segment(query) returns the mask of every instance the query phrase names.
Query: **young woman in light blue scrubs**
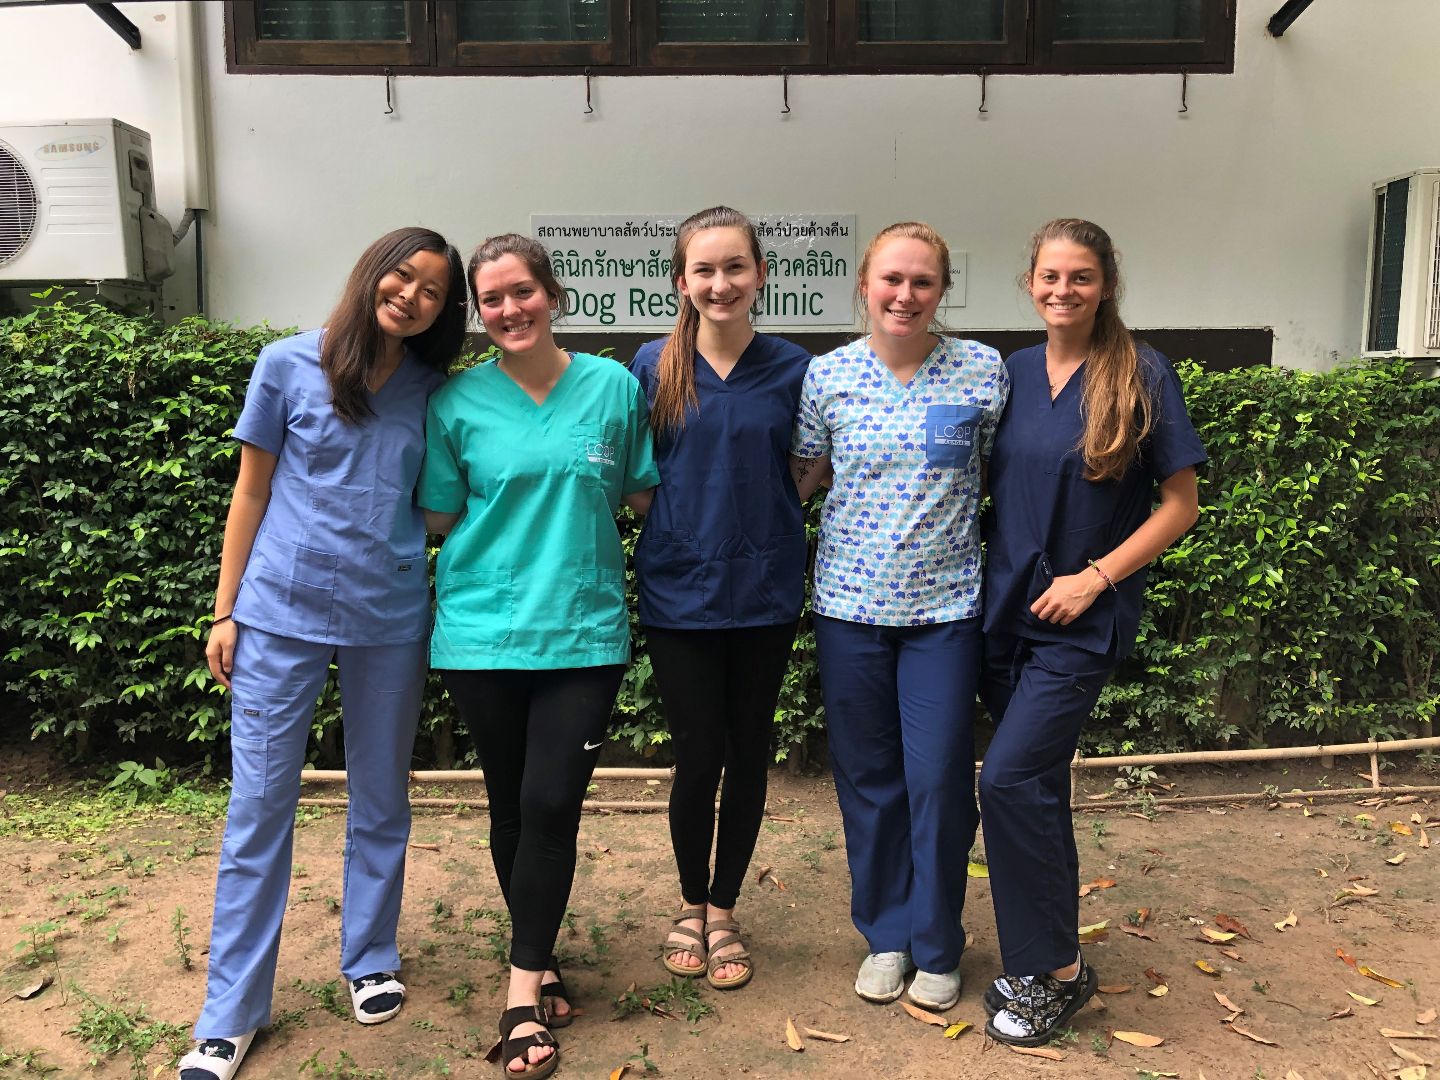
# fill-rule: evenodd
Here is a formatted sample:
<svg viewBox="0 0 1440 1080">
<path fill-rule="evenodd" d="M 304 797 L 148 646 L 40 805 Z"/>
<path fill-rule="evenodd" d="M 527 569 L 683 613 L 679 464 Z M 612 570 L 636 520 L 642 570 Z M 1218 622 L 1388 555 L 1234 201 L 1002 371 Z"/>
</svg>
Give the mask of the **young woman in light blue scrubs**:
<svg viewBox="0 0 1440 1080">
<path fill-rule="evenodd" d="M 944 1010 L 958 1001 L 968 854 L 975 832 L 973 710 L 981 656 L 979 509 L 982 463 L 1007 398 L 1008 378 L 997 354 L 985 345 L 933 333 L 934 318 L 951 278 L 948 246 L 932 228 L 914 222 L 889 226 L 872 240 L 861 261 L 857 288 L 869 334 L 810 363 L 791 449 L 798 476 L 828 453 L 836 476 L 824 507 L 812 603 L 829 742 L 852 876 L 852 918 L 870 947 L 854 986 L 865 1000 L 888 1003 L 902 995 L 906 973 L 919 966 L 908 996 L 922 1007 Z"/>
<path fill-rule="evenodd" d="M 988 1035 L 1008 1043 L 1031 1047 L 1052 1040 L 1095 992 L 1096 974 L 1079 956 L 1079 867 L 1071 818 L 1069 766 L 1083 726 L 1115 666 L 1134 647 L 1148 565 L 1197 521 L 1197 466 L 1207 459 L 1188 417 L 1178 379 L 1164 356 L 1136 342 L 1119 317 L 1119 262 L 1110 238 L 1101 227 L 1079 219 L 1056 219 L 1034 234 L 1025 282 L 1048 339 L 1006 359 L 1013 390 L 991 454 L 989 481 L 995 512 L 986 532 L 985 667 L 980 693 L 997 725 L 979 780 L 980 802 L 1004 972 L 985 993 Z"/>
<path fill-rule="evenodd" d="M 219 867 L 204 1008 L 194 1030 L 199 1046 L 180 1061 L 180 1080 L 228 1080 L 239 1067 L 257 1028 L 269 1023 L 278 946 L 291 872 L 292 830 L 312 716 L 332 663 L 338 666 L 349 786 L 340 965 L 360 1023 L 380 1023 L 399 1012 L 404 994 L 396 939 L 410 822 L 407 781 L 425 674 L 424 650 L 430 622 L 423 519 L 413 497 L 424 450 L 423 424 L 428 396 L 439 386 L 464 341 L 464 278 L 457 251 L 431 230 L 407 227 L 385 235 L 364 251 L 325 327 L 270 344 L 258 358 L 234 435 L 241 445 L 239 475 L 225 530 L 214 620 L 206 651 L 211 673 L 232 692 L 233 785 Z"/>
<path fill-rule="evenodd" d="M 673 334 L 642 346 L 631 365 L 650 402 L 661 482 L 635 550 L 639 612 L 676 759 L 668 815 L 681 888 L 680 911 L 661 957 L 667 970 L 684 978 L 704 974 L 717 989 L 736 989 L 749 981 L 754 968 L 733 913 L 763 818 L 775 707 L 802 606 L 807 549 L 801 495 L 788 469 L 787 450 L 809 352 L 783 338 L 755 333 L 750 320 L 766 271 L 755 228 L 743 214 L 722 205 L 691 215 L 677 230 L 670 270 L 681 304 Z M 715 803 L 723 769 L 717 836 Z M 805 483 L 812 492 L 818 470 Z"/>
<path fill-rule="evenodd" d="M 643 392 L 622 364 L 593 355 L 566 353 L 555 344 L 551 326 L 565 299 L 543 244 L 511 233 L 489 239 L 475 251 L 468 268 L 476 311 L 501 356 L 458 375 L 431 400 L 420 499 L 431 531 L 446 535 L 437 566 L 437 615 L 430 656 L 467 726 L 483 768 L 491 815 L 490 849 L 512 921 L 511 968 L 499 1061 L 507 1074 L 537 1080 L 555 1070 L 561 1053 L 549 1029 L 567 1025 L 573 1016 L 553 951 L 573 880 L 581 807 L 631 651 L 624 592 L 624 558 L 614 514 L 622 500 L 643 513 L 657 480 Z"/>
</svg>

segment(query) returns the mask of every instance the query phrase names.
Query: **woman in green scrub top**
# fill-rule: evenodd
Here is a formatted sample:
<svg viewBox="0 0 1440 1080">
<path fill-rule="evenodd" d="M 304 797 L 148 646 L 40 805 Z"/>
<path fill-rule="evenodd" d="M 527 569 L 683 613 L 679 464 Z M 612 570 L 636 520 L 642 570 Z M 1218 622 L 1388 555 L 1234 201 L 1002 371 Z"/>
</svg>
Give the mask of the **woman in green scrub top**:
<svg viewBox="0 0 1440 1080">
<path fill-rule="evenodd" d="M 624 595 L 624 558 L 613 514 L 622 501 L 644 513 L 659 477 L 652 453 L 646 401 L 640 385 L 621 364 L 592 355 L 565 353 L 553 341 L 552 320 L 564 310 L 564 294 L 542 244 L 510 233 L 486 240 L 471 257 L 468 273 L 477 314 L 501 355 L 454 378 L 431 399 L 419 496 L 430 530 L 446 536 L 437 565 L 438 607 L 430 654 L 475 743 L 490 802 L 492 856 L 512 920 L 511 971 L 506 1010 L 500 1020 L 506 1074 L 537 1080 L 556 1068 L 560 1050 L 549 1030 L 570 1023 L 571 1011 L 552 951 L 572 885 L 580 810 L 631 649 Z"/>
</svg>

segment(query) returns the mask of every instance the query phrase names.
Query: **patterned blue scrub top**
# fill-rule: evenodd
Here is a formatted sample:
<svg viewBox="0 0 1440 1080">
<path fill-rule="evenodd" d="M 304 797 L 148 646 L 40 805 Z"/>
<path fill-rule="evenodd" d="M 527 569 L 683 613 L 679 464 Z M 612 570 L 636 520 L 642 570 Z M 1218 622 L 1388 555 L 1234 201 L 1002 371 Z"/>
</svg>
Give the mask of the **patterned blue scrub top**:
<svg viewBox="0 0 1440 1080">
<path fill-rule="evenodd" d="M 845 621 L 888 626 L 919 626 L 975 617 L 980 612 L 981 561 L 978 519 L 981 462 L 987 456 L 1009 392 L 1009 378 L 997 352 L 977 342 L 943 336 L 907 385 L 900 382 L 862 339 L 813 360 L 806 376 L 791 449 L 800 458 L 830 455 L 836 477 L 823 509 L 812 603 L 816 613 Z"/>
<path fill-rule="evenodd" d="M 368 399 L 376 414 L 350 425 L 333 411 L 330 388 L 320 366 L 320 330 L 312 330 L 270 344 L 258 357 L 233 436 L 277 456 L 269 502 L 244 572 L 233 614 L 236 623 L 304 641 L 353 646 L 401 644 L 424 640 L 430 629 L 430 605 L 423 516 L 414 498 L 424 452 L 424 420 L 428 395 L 444 381 L 444 373 L 427 368 L 409 350 L 389 380 Z"/>
</svg>

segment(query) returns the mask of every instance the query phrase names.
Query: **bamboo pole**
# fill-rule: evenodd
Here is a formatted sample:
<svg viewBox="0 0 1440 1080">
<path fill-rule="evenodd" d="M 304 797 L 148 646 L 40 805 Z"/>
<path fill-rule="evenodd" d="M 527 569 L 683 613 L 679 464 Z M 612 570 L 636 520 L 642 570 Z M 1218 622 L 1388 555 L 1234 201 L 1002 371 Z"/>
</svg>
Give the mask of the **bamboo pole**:
<svg viewBox="0 0 1440 1080">
<path fill-rule="evenodd" d="M 483 770 L 413 770 L 408 774 L 411 782 L 424 784 L 447 783 L 471 783 L 483 781 Z M 619 768 L 601 767 L 592 771 L 595 779 L 670 779 L 673 775 L 673 768 Z M 344 770 L 304 770 L 302 774 L 302 783 L 345 783 L 347 774 Z"/>
<path fill-rule="evenodd" d="M 667 800 L 641 801 L 607 800 L 584 800 L 581 809 L 602 812 L 652 812 L 668 809 Z M 488 798 L 474 799 L 421 797 L 409 799 L 411 807 L 454 808 L 463 807 L 481 809 L 489 808 Z M 299 806 L 334 808 L 344 808 L 348 806 L 348 798 L 314 798 L 308 797 L 299 799 Z"/>
<path fill-rule="evenodd" d="M 1344 798 L 1376 795 L 1377 789 L 1364 787 L 1333 789 L 1297 790 L 1275 794 L 1267 792 L 1249 792 L 1230 794 L 1178 796 L 1158 798 L 1147 804 L 1156 807 L 1217 804 L 1263 800 L 1274 801 L 1307 799 Z M 1130 810 L 1134 807 L 1133 798 L 1129 800 L 1071 802 L 1072 811 Z M 1381 793 L 1394 796 L 1432 794 L 1440 793 L 1440 785 L 1397 787 L 1378 789 Z"/>
</svg>

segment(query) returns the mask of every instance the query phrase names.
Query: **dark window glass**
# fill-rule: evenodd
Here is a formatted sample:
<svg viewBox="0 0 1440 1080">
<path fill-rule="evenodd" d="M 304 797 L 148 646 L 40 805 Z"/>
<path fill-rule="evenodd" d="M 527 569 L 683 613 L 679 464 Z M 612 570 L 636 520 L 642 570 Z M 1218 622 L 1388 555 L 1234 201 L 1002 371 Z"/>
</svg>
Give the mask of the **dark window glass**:
<svg viewBox="0 0 1440 1080">
<path fill-rule="evenodd" d="M 261 40 L 297 41 L 405 41 L 409 38 L 404 0 L 257 0 L 257 37 Z"/>
<path fill-rule="evenodd" d="M 1372 289 L 1369 349 L 1375 351 L 1394 350 L 1398 343 L 1399 313 L 1403 280 L 1405 236 L 1408 212 L 1409 180 L 1404 179 L 1391 182 L 1383 191 L 1377 193 L 1377 215 Z"/>
<path fill-rule="evenodd" d="M 610 0 L 458 0 L 459 37 L 461 41 L 516 42 L 584 41 L 605 41 L 610 34 Z"/>
<path fill-rule="evenodd" d="M 1182 41 L 1203 39 L 1203 0 L 1060 0 L 1055 41 Z"/>
<path fill-rule="evenodd" d="M 860 40 L 875 42 L 988 42 L 1004 40 L 1004 0 L 970 0 L 964 3 L 917 3 L 913 0 L 859 0 Z"/>
<path fill-rule="evenodd" d="M 663 42 L 802 42 L 806 40 L 805 0 L 658 0 L 658 41 Z"/>
</svg>

